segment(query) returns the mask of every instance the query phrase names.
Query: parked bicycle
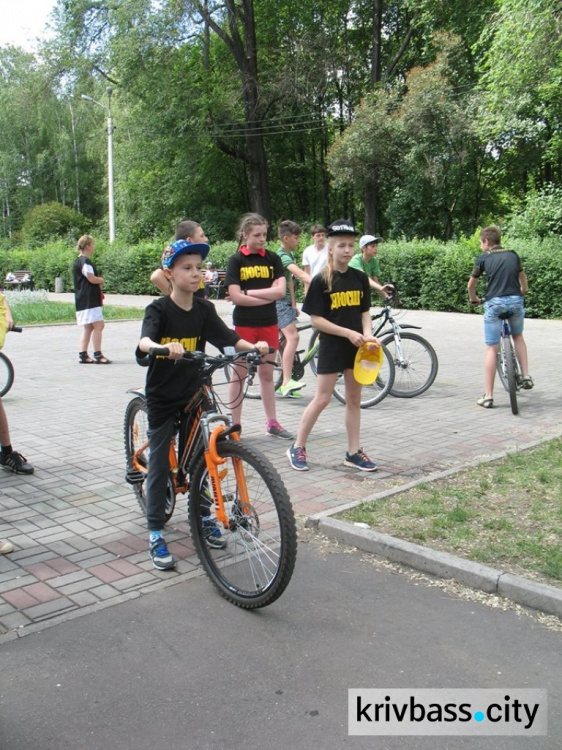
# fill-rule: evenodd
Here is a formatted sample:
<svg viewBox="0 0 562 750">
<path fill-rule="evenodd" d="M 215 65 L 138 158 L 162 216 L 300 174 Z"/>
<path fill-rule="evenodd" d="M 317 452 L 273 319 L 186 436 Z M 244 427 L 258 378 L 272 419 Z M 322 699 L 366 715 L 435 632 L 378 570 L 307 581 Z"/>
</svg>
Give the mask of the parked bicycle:
<svg viewBox="0 0 562 750">
<path fill-rule="evenodd" d="M 429 389 L 435 380 L 438 372 L 438 358 L 433 346 L 423 337 L 406 329 L 422 329 L 418 325 L 398 323 L 393 313 L 392 304 L 397 301 L 396 292 L 385 299 L 381 313 L 372 313 L 373 327 L 373 334 L 381 340 L 385 357 L 376 381 L 372 386 L 363 386 L 361 408 L 368 408 L 378 403 L 388 394 L 401 398 L 410 398 L 420 395 Z M 314 331 L 305 354 L 301 360 L 302 350 L 296 351 L 293 366 L 292 379 L 298 381 L 302 379 L 306 365 L 310 363 L 312 371 L 316 375 L 316 362 L 319 346 L 319 331 Z M 276 390 L 282 383 L 283 376 L 281 362 L 285 341 L 284 337 L 280 331 L 279 342 L 279 351 L 276 358 L 274 379 Z M 338 380 L 334 392 L 335 398 L 345 405 L 345 391 L 342 375 Z M 260 398 L 259 388 L 253 381 L 248 382 L 247 398 Z M 312 328 L 310 324 L 298 325 L 299 332 Z"/>
<path fill-rule="evenodd" d="M 509 323 L 509 319 L 513 313 L 507 312 L 499 315 L 501 322 L 501 332 L 500 345 L 497 357 L 497 372 L 505 389 L 509 394 L 511 410 L 514 415 L 517 415 L 519 411 L 517 399 L 517 392 L 522 389 L 523 378 L 515 351 Z"/>
<path fill-rule="evenodd" d="M 400 398 L 412 398 L 426 392 L 434 382 L 438 372 L 438 358 L 432 345 L 423 337 L 406 329 L 415 329 L 420 330 L 421 326 L 410 324 L 398 323 L 393 314 L 392 303 L 398 301 L 395 290 L 393 295 L 386 298 L 380 313 L 372 315 L 373 323 L 373 334 L 379 338 L 391 354 L 395 367 L 395 374 L 394 381 L 390 390 L 391 395 Z M 378 378 L 383 378 L 385 373 L 381 373 Z"/>
<path fill-rule="evenodd" d="M 373 385 L 362 387 L 361 408 L 367 408 L 380 402 L 391 390 L 394 380 L 394 364 L 390 352 L 383 346 L 384 359 L 379 372 L 379 377 Z M 309 364 L 314 375 L 317 376 L 317 360 L 320 342 L 319 337 L 319 332 L 315 330 L 311 337 L 307 351 L 301 359 L 304 349 L 297 350 L 293 359 L 292 379 L 299 382 L 304 376 L 305 368 Z M 285 338 L 280 330 L 279 335 L 279 348 L 275 358 L 273 379 L 276 391 L 282 385 L 283 379 L 282 358 L 285 345 Z M 261 399 L 259 385 L 255 381 L 255 377 L 249 377 L 247 381 L 246 397 L 253 399 Z M 341 374 L 336 383 L 334 391 L 334 397 L 343 404 L 345 404 L 345 390 L 343 376 Z M 312 328 L 311 323 L 297 324 L 299 334 Z"/>
<path fill-rule="evenodd" d="M 188 518 L 195 549 L 205 571 L 221 594 L 232 603 L 247 609 L 263 607 L 272 603 L 282 594 L 291 579 L 296 559 L 297 544 L 295 519 L 287 491 L 277 471 L 264 455 L 240 441 L 239 426 L 233 425 L 231 415 L 221 413 L 219 399 L 212 383 L 213 373 L 238 361 L 245 361 L 252 372 L 262 360 L 257 352 L 213 356 L 200 352 L 186 352 L 182 361 L 197 365 L 202 383 L 178 418 L 176 433 L 170 444 L 169 460 L 170 466 L 167 494 L 166 520 L 172 516 L 178 494 L 188 494 Z M 147 428 L 146 400 L 143 389 L 131 389 L 135 396 L 128 404 L 125 415 L 124 432 L 127 467 L 126 479 L 132 485 L 141 508 L 146 510 L 145 483 L 150 461 Z M 207 545 L 203 524 L 210 516 L 219 526 L 225 543 L 220 550 Z M 150 356 L 168 355 L 168 348 L 151 349 Z"/>
<path fill-rule="evenodd" d="M 9 357 L 2 351 L 0 351 L 0 397 L 5 396 L 10 390 L 14 383 L 15 373 L 13 365 Z M 11 330 L 13 332 L 20 332 L 24 329 L 14 326 Z"/>
</svg>

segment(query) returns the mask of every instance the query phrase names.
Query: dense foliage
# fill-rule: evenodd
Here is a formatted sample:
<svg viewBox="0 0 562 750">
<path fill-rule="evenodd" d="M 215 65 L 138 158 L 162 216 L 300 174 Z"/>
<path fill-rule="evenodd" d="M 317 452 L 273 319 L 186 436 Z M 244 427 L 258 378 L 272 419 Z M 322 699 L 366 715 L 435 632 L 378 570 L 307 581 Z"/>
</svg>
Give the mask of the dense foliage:
<svg viewBox="0 0 562 750">
<path fill-rule="evenodd" d="M 480 251 L 477 235 L 448 242 L 432 240 L 414 241 L 396 240 L 381 244 L 379 253 L 382 275 L 381 281 L 396 283 L 404 307 L 444 311 L 466 312 L 470 310 L 466 287 L 474 262 Z M 504 244 L 519 253 L 529 280 L 529 293 L 526 299 L 527 314 L 532 317 L 562 318 L 562 239 L 549 237 L 542 240 L 513 239 Z M 150 281 L 150 275 L 159 265 L 164 242 L 145 242 L 134 246 L 98 241 L 93 259 L 98 271 L 105 279 L 105 291 L 109 293 L 134 294 L 158 294 Z M 0 279 L 10 270 L 26 269 L 33 272 L 36 288 L 53 290 L 57 276 L 63 279 L 66 292 L 73 289 L 72 268 L 77 252 L 65 242 L 52 242 L 39 248 L 0 250 Z M 213 245 L 209 258 L 219 268 L 225 268 L 228 258 L 236 251 L 237 245 L 234 241 Z M 299 262 L 308 237 L 304 238 L 296 255 Z M 270 242 L 270 249 L 274 250 L 278 243 Z"/>
<path fill-rule="evenodd" d="M 213 242 L 234 239 L 237 218 L 248 210 L 260 210 L 273 222 L 290 217 L 304 225 L 348 215 L 365 230 L 391 237 L 448 239 L 472 234 L 478 226 L 493 221 L 509 226 L 512 234 L 524 237 L 525 225 L 537 226 L 540 237 L 561 230 L 559 202 L 553 199 L 562 186 L 562 106 L 559 91 L 562 72 L 562 11 L 558 0 L 382 0 L 274 0 L 185 0 L 127 0 L 110 4 L 89 0 L 58 0 L 53 20 L 56 34 L 36 55 L 11 47 L 0 48 L 0 241 L 17 246 L 30 209 L 53 201 L 79 212 L 99 234 L 107 229 L 107 125 L 110 97 L 114 124 L 115 182 L 118 238 L 133 243 L 169 234 L 178 220 L 188 217 L 200 220 Z"/>
</svg>

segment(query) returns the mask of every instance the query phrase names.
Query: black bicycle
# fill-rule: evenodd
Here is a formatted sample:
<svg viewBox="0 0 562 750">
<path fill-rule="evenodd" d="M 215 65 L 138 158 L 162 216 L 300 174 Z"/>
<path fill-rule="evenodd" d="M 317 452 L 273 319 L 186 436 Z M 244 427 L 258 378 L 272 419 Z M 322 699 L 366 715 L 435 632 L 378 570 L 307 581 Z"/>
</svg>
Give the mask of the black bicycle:
<svg viewBox="0 0 562 750">
<path fill-rule="evenodd" d="M 377 381 L 369 386 L 363 386 L 361 397 L 361 408 L 368 408 L 382 401 L 391 391 L 394 380 L 394 374 L 395 368 L 393 359 L 388 349 L 383 344 L 383 351 L 384 357 Z M 309 363 L 313 374 L 317 377 L 317 361 L 320 342 L 319 333 L 316 329 L 310 339 L 307 350 L 301 349 L 295 352 L 291 377 L 296 381 L 300 381 L 304 376 L 305 368 Z M 282 331 L 279 331 L 279 348 L 275 356 L 273 379 L 275 390 L 279 389 L 283 381 L 282 359 L 286 341 Z M 245 397 L 252 399 L 261 399 L 259 384 L 254 375 L 247 378 Z M 345 404 L 345 388 L 343 374 L 337 379 L 333 394 L 340 403 Z M 311 323 L 297 324 L 298 334 L 312 328 Z"/>
<path fill-rule="evenodd" d="M 432 345 L 420 335 L 404 329 L 422 329 L 416 325 L 398 323 L 393 314 L 392 303 L 399 301 L 395 292 L 385 299 L 380 313 L 372 313 L 373 327 L 373 334 L 382 342 L 385 360 L 374 385 L 362 388 L 366 395 L 361 404 L 361 408 L 367 408 L 381 401 L 388 394 L 401 398 L 412 398 L 421 394 L 428 390 L 435 380 L 438 370 L 438 358 Z M 338 380 L 334 394 L 337 399 L 345 403 L 343 377 Z M 314 347 L 319 335 L 317 330 L 310 340 L 310 348 Z M 315 371 L 314 364 L 310 366 Z"/>
<path fill-rule="evenodd" d="M 497 371 L 501 381 L 505 389 L 509 394 L 511 410 L 514 415 L 517 415 L 519 411 L 517 397 L 517 392 L 522 389 L 523 378 L 515 351 L 508 319 L 512 316 L 512 312 L 506 312 L 499 315 L 501 322 L 501 332 L 500 345 L 497 357 Z"/>
<path fill-rule="evenodd" d="M 201 384 L 177 420 L 177 429 L 170 443 L 166 519 L 171 518 L 178 494 L 188 494 L 188 517 L 195 549 L 205 571 L 221 594 L 232 603 L 247 609 L 263 607 L 272 603 L 283 593 L 293 574 L 297 551 L 296 524 L 289 496 L 280 475 L 265 455 L 240 441 L 239 426 L 233 425 L 231 415 L 221 413 L 219 399 L 212 383 L 213 373 L 241 360 L 252 370 L 262 361 L 257 352 L 212 356 L 197 351 L 185 353 L 182 360 L 198 367 Z M 126 480 L 132 485 L 141 508 L 146 509 L 145 483 L 150 463 L 146 401 L 143 389 L 135 389 L 125 412 L 124 432 L 127 467 Z M 220 530 L 220 545 L 209 543 L 209 525 Z M 168 348 L 151 349 L 150 356 L 168 355 Z"/>
</svg>

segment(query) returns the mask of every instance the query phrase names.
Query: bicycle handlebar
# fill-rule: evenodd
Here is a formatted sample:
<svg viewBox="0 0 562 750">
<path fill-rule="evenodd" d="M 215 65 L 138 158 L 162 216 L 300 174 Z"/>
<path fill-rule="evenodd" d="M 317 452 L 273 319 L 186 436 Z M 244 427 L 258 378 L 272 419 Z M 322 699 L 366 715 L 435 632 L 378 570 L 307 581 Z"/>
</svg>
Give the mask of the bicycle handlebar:
<svg viewBox="0 0 562 750">
<path fill-rule="evenodd" d="M 14 326 L 9 330 L 12 332 L 21 333 L 23 330 L 23 328 L 18 326 Z"/>
<path fill-rule="evenodd" d="M 242 359 L 251 364 L 258 365 L 262 363 L 262 356 L 256 349 L 245 352 L 237 352 L 233 355 L 210 355 L 201 351 L 186 351 L 176 362 L 186 361 L 196 363 L 202 367 L 206 365 L 211 372 Z M 149 357 L 162 356 L 169 357 L 169 347 L 152 347 L 148 353 Z M 269 347 L 268 353 L 271 354 L 275 352 L 275 348 Z"/>
</svg>

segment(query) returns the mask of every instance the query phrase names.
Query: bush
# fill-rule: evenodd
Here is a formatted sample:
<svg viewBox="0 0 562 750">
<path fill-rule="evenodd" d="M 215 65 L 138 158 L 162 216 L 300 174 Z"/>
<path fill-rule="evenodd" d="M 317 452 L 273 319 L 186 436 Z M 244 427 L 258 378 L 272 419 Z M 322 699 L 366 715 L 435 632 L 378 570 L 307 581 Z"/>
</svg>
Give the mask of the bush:
<svg viewBox="0 0 562 750">
<path fill-rule="evenodd" d="M 397 283 L 399 295 L 405 308 L 465 312 L 470 310 L 466 287 L 475 260 L 479 253 L 478 236 L 445 243 L 433 240 L 413 241 L 388 241 L 380 245 L 381 282 L 393 281 Z M 549 236 L 543 239 L 536 238 L 529 240 L 506 238 L 504 244 L 519 254 L 528 277 L 530 291 L 526 299 L 527 314 L 531 317 L 562 318 L 562 237 Z M 135 246 L 127 246 L 119 242 L 110 245 L 106 240 L 96 241 L 96 249 L 93 260 L 98 271 L 105 279 L 105 291 L 111 293 L 134 294 L 156 294 L 158 290 L 150 283 L 150 274 L 159 267 L 165 241 L 142 242 Z M 33 273 L 36 288 L 53 291 L 56 277 L 63 277 L 66 290 L 73 291 L 73 266 L 77 255 L 73 240 L 71 244 L 61 241 L 51 242 L 35 249 L 25 248 L 10 249 L 0 247 L 0 280 L 9 271 L 28 269 Z M 213 245 L 208 257 L 218 268 L 225 269 L 230 256 L 237 250 L 237 243 L 232 241 Z M 277 249 L 278 243 L 273 241 L 267 244 L 271 250 Z M 300 247 L 295 256 L 300 265 Z M 306 244 L 308 237 L 304 237 L 302 245 Z"/>
<path fill-rule="evenodd" d="M 53 202 L 35 206 L 25 216 L 21 232 L 25 243 L 34 247 L 54 238 L 76 238 L 87 232 L 91 222 L 83 215 L 71 208 L 58 203 Z"/>
</svg>

